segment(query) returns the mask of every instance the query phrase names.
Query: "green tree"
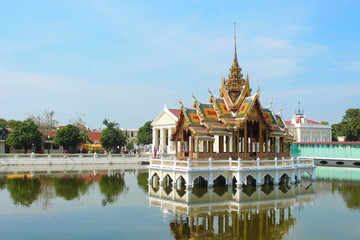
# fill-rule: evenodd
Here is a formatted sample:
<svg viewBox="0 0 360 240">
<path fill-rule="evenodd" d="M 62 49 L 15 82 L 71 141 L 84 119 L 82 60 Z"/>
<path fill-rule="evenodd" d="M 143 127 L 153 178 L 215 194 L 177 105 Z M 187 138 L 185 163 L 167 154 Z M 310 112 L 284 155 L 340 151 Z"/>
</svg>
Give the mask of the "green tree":
<svg viewBox="0 0 360 240">
<path fill-rule="evenodd" d="M 139 144 L 141 144 L 146 145 L 151 143 L 152 141 L 152 129 L 151 122 L 153 121 L 149 121 L 145 123 L 144 126 L 140 127 L 138 133 L 137 137 L 138 139 Z"/>
<path fill-rule="evenodd" d="M 346 110 L 345 114 L 343 117 L 342 122 L 338 123 L 334 128 L 338 136 L 345 136 L 347 142 L 348 141 L 360 141 L 360 109 L 358 108 L 353 108 L 355 109 L 349 108 L 351 109 Z"/>
<path fill-rule="evenodd" d="M 5 119 L 1 118 L 0 119 L 0 128 L 4 128 L 7 127 L 7 121 Z"/>
<path fill-rule="evenodd" d="M 331 125 L 332 137 L 332 141 L 337 142 L 338 140 L 338 134 L 339 130 L 338 128 L 338 124 L 333 124 Z"/>
<path fill-rule="evenodd" d="M 80 129 L 74 125 L 68 124 L 68 125 L 58 130 L 56 135 L 54 139 L 55 143 L 63 146 L 65 150 L 69 150 L 71 152 L 75 152 L 79 144 L 84 143 L 85 143 L 85 141 L 84 137 L 81 133 Z"/>
<path fill-rule="evenodd" d="M 30 119 L 28 119 L 24 121 L 18 121 L 15 125 L 13 130 L 8 136 L 7 143 L 12 146 L 16 148 L 24 148 L 25 152 L 26 154 L 28 150 L 28 149 L 32 147 L 32 145 L 36 146 L 40 146 L 41 145 L 42 137 L 41 133 L 39 131 L 38 126 Z"/>
<path fill-rule="evenodd" d="M 133 150 L 134 148 L 134 142 L 133 141 L 129 141 L 126 145 L 126 149 L 129 151 Z"/>
<path fill-rule="evenodd" d="M 127 138 L 125 133 L 119 128 L 119 124 L 115 122 L 109 122 L 106 118 L 103 122 L 103 124 L 108 127 L 104 129 L 103 128 L 101 136 L 100 141 L 101 142 L 103 147 L 107 149 L 115 149 L 118 147 L 120 148 L 126 144 L 126 142 Z"/>
<path fill-rule="evenodd" d="M 7 123 L 7 127 L 9 128 L 13 128 L 11 129 L 15 128 L 16 125 L 20 123 L 21 123 L 21 121 L 12 119 L 13 120 L 8 120 Z"/>
</svg>

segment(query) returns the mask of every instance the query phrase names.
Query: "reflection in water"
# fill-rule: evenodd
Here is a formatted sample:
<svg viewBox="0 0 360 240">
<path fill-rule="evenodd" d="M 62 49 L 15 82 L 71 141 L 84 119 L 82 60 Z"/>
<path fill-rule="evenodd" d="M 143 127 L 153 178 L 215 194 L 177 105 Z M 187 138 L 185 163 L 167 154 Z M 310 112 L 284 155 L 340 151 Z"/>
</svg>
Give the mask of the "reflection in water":
<svg viewBox="0 0 360 240">
<path fill-rule="evenodd" d="M 100 189 L 101 193 L 106 197 L 102 201 L 102 205 L 105 206 L 109 204 L 113 203 L 117 201 L 119 195 L 125 190 L 126 190 L 125 182 L 122 174 L 120 173 L 116 173 L 112 174 L 106 175 L 100 179 L 99 184 Z"/>
<path fill-rule="evenodd" d="M 7 175 L 0 177 L 0 189 L 7 189 L 15 205 L 31 206 L 36 200 L 41 200 L 43 204 L 42 207 L 47 208 L 50 204 L 51 199 L 58 197 L 68 200 L 80 199 L 84 195 L 88 193 L 90 186 L 98 183 L 100 192 L 105 197 L 101 202 L 103 206 L 117 202 L 120 195 L 128 190 L 125 183 L 124 176 L 125 172 L 119 173 L 112 173 L 102 172 L 104 173 L 70 174 L 31 175 Z M 143 178 L 147 178 L 147 171 L 143 177 Z"/>
<path fill-rule="evenodd" d="M 295 225 L 296 221 L 293 213 L 306 202 L 312 202 L 315 194 L 311 182 L 291 187 L 285 186 L 244 187 L 240 189 L 224 187 L 204 188 L 194 188 L 190 191 L 182 190 L 180 195 L 178 190 L 172 191 L 170 195 L 162 188 L 156 192 L 149 186 L 148 198 L 151 206 L 160 207 L 164 213 L 171 212 L 174 216 L 169 224 L 172 236 L 176 239 L 272 239 L 283 239 L 291 227 Z"/>
<path fill-rule="evenodd" d="M 53 180 L 53 185 L 55 189 L 56 195 L 57 196 L 64 198 L 66 200 L 71 200 L 77 198 L 81 195 L 85 194 L 87 191 L 91 183 L 86 181 L 79 176 L 77 175 L 74 176 L 68 175 Z"/>
<path fill-rule="evenodd" d="M 5 187 L 6 182 L 5 178 L 0 178 L 0 189 L 4 189 Z"/>
<path fill-rule="evenodd" d="M 139 173 L 138 172 L 137 179 L 137 183 L 140 188 L 144 190 L 145 193 L 149 192 L 148 191 L 148 172 L 146 171 L 147 172 Z"/>
<path fill-rule="evenodd" d="M 36 179 L 29 178 L 25 176 L 23 178 L 19 178 L 7 179 L 6 182 L 7 188 L 9 192 L 11 197 L 16 205 L 20 205 L 29 206 L 37 199 L 40 193 L 40 180 Z"/>
<path fill-rule="evenodd" d="M 350 209 L 360 211 L 360 188 L 358 184 L 344 183 L 333 183 L 332 187 L 332 191 L 337 191 L 342 195 L 344 202 L 345 200 L 346 206 Z"/>
</svg>

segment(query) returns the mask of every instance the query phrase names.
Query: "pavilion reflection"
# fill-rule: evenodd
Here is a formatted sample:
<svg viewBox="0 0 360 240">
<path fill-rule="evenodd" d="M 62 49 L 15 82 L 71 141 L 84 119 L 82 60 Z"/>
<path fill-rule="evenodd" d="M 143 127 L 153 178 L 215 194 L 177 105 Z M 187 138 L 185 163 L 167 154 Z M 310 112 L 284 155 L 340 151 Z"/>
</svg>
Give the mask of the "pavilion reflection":
<svg viewBox="0 0 360 240">
<path fill-rule="evenodd" d="M 153 207 L 158 207 L 165 213 L 172 213 L 173 217 L 169 224 L 172 236 L 176 239 L 283 239 L 287 234 L 290 228 L 296 224 L 295 212 L 306 203 L 312 203 L 315 196 L 314 186 L 310 183 L 303 182 L 302 184 L 293 186 L 282 186 L 244 187 L 240 189 L 232 188 L 194 188 L 190 191 L 183 189 L 174 189 L 169 192 L 169 190 L 161 187 L 155 189 L 149 186 L 148 193 L 149 205 Z"/>
</svg>

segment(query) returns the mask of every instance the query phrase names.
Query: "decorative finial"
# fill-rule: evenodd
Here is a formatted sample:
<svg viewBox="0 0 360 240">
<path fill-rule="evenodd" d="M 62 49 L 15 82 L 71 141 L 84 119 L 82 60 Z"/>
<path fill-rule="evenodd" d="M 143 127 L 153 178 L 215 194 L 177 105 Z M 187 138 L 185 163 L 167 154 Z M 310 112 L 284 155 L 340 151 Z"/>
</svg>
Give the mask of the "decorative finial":
<svg viewBox="0 0 360 240">
<path fill-rule="evenodd" d="M 269 108 L 272 109 L 273 102 L 273 98 L 271 98 L 271 102 L 270 103 Z"/>
<path fill-rule="evenodd" d="M 299 114 L 301 114 L 300 101 L 299 99 L 298 101 L 298 110 L 297 114 L 301 115 Z"/>
<path fill-rule="evenodd" d="M 232 66 L 233 69 L 238 69 L 239 67 L 237 59 L 237 55 L 236 42 L 236 24 L 234 21 L 234 58 Z"/>
<path fill-rule="evenodd" d="M 197 101 L 196 96 L 195 98 L 194 93 L 192 93 L 192 97 L 193 97 L 195 101 Z"/>
<path fill-rule="evenodd" d="M 211 88 L 208 88 L 208 92 L 209 92 L 212 97 L 213 95 L 213 94 L 210 89 Z"/>
<path fill-rule="evenodd" d="M 258 88 L 257 93 L 260 94 L 260 88 L 259 79 L 257 79 L 258 84 Z"/>
<path fill-rule="evenodd" d="M 237 59 L 237 55 L 236 42 L 236 24 L 234 21 L 234 51 L 235 49 L 234 54 L 234 58 Z"/>
<path fill-rule="evenodd" d="M 282 116 L 282 112 L 283 112 L 284 105 L 282 105 L 280 110 L 278 114 L 278 115 Z"/>
</svg>

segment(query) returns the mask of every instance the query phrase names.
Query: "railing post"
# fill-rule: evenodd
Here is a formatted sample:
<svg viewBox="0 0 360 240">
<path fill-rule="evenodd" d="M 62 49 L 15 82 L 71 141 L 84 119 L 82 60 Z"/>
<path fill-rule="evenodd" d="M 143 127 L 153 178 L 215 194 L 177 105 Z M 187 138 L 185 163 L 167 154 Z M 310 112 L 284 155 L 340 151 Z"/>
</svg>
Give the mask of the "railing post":
<svg viewBox="0 0 360 240">
<path fill-rule="evenodd" d="M 275 168 L 279 167 L 278 166 L 277 157 L 274 158 Z"/>
<path fill-rule="evenodd" d="M 229 166 L 231 169 L 232 165 L 232 159 L 233 158 L 229 157 Z"/>
<path fill-rule="evenodd" d="M 241 167 L 241 158 L 239 156 L 238 161 L 238 169 L 242 168 Z"/>
<path fill-rule="evenodd" d="M 189 170 L 191 166 L 190 162 L 190 158 L 188 158 L 187 161 L 187 166 Z"/>
<path fill-rule="evenodd" d="M 256 159 L 257 163 L 257 167 L 260 167 L 260 158 L 259 157 Z"/>
<path fill-rule="evenodd" d="M 209 161 L 209 168 L 212 168 L 212 158 L 210 156 Z"/>
</svg>

